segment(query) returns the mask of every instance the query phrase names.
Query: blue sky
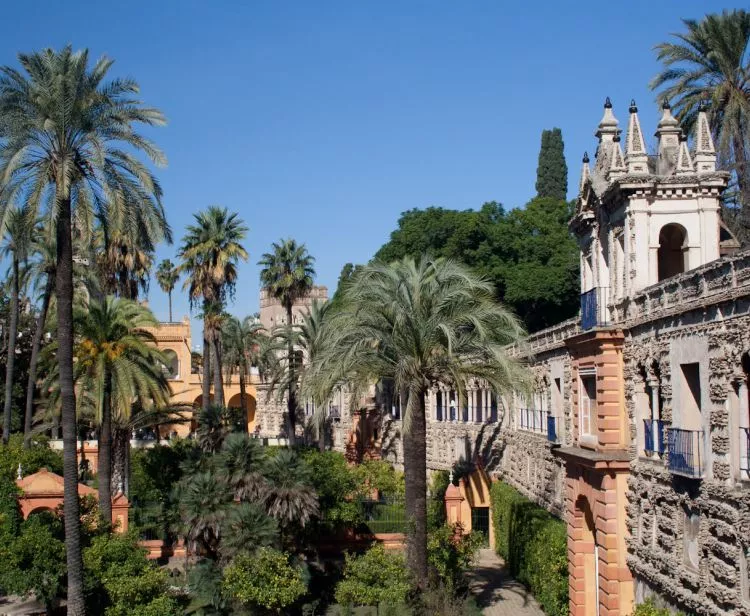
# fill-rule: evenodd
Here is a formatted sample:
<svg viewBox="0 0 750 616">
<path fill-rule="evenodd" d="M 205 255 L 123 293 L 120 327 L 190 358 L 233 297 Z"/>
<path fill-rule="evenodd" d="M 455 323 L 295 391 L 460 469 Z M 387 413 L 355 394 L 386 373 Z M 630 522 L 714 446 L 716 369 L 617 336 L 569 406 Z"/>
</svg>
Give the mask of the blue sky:
<svg viewBox="0 0 750 616">
<path fill-rule="evenodd" d="M 133 1 L 126 3 L 80 1 L 72 2 L 14 2 L 5 7 L 0 63 L 14 65 L 17 52 L 70 43 L 116 59 L 112 74 L 137 78 L 145 101 L 164 110 L 170 123 L 151 134 L 168 155 L 169 166 L 158 173 L 164 185 L 166 209 L 178 242 L 193 213 L 212 203 L 240 212 L 250 229 L 246 244 L 251 260 L 242 266 L 233 312 L 240 317 L 258 310 L 258 259 L 274 240 L 289 236 L 305 243 L 317 260 L 318 281 L 333 290 L 344 262 L 366 262 L 387 239 L 403 210 L 433 205 L 465 209 L 496 199 L 508 208 L 521 206 L 533 195 L 540 132 L 559 125 L 565 140 L 571 198 L 577 184 L 581 155 L 595 150 L 594 132 L 605 96 L 610 96 L 622 125 L 631 97 L 638 101 L 645 133 L 653 134 L 658 109 L 646 84 L 658 69 L 652 46 L 681 28 L 680 17 L 699 17 L 727 6 L 706 0 L 605 2 L 399 1 L 257 1 L 251 2 Z M 148 298 L 158 317 L 167 319 L 166 298 L 154 282 Z M 185 294 L 175 293 L 175 318 L 189 312 Z M 156 258 L 174 257 L 176 246 L 160 246 Z"/>
</svg>

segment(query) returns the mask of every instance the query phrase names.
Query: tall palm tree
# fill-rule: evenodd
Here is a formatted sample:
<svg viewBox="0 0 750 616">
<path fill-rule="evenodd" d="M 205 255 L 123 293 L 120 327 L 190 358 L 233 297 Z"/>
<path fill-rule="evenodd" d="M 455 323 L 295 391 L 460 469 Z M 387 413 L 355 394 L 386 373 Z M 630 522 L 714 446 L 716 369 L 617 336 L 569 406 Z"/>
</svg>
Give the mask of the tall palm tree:
<svg viewBox="0 0 750 616">
<path fill-rule="evenodd" d="M 156 277 L 157 281 L 162 291 L 168 294 L 169 314 L 169 321 L 173 322 L 172 307 L 172 292 L 179 278 L 179 274 L 177 268 L 169 259 L 162 260 L 157 268 Z"/>
<path fill-rule="evenodd" d="M 408 540 L 408 559 L 417 584 L 422 586 L 427 578 L 426 529 L 426 403 L 430 388 L 439 384 L 450 386 L 464 398 L 466 381 L 473 378 L 482 379 L 498 392 L 508 392 L 524 384 L 525 370 L 508 355 L 506 346 L 521 339 L 524 330 L 516 316 L 494 300 L 494 286 L 454 262 L 424 258 L 417 261 L 408 258 L 388 265 L 376 263 L 365 266 L 344 292 L 342 309 L 334 314 L 325 326 L 325 342 L 310 367 L 306 388 L 318 400 L 326 400 L 334 388 L 349 383 L 355 392 L 372 383 L 387 379 L 393 382 L 395 390 L 403 393 L 406 401 L 403 430 L 407 514 L 414 524 Z"/>
<path fill-rule="evenodd" d="M 6 242 L 1 253 L 4 258 L 11 258 L 11 269 L 8 281 L 11 287 L 9 312 L 8 343 L 4 397 L 3 443 L 7 444 L 10 436 L 12 412 L 13 386 L 15 375 L 15 354 L 18 332 L 19 306 L 19 299 L 21 292 L 23 272 L 22 267 L 26 262 L 31 251 L 32 239 L 34 235 L 35 221 L 32 213 L 27 210 L 14 209 L 6 214 L 4 233 Z"/>
<path fill-rule="evenodd" d="M 153 249 L 148 241 L 145 245 L 141 243 L 140 238 L 132 238 L 119 231 L 100 233 L 97 259 L 101 280 L 101 287 L 104 294 L 110 294 L 133 300 L 137 300 L 141 294 L 146 294 L 148 290 L 153 257 Z"/>
<path fill-rule="evenodd" d="M 215 402 L 219 405 L 224 405 L 221 357 L 221 340 L 218 334 L 226 299 L 233 296 L 237 278 L 237 265 L 240 260 L 247 260 L 248 255 L 241 243 L 248 230 L 237 213 L 230 213 L 226 208 L 211 206 L 206 210 L 194 215 L 195 224 L 188 226 L 178 256 L 183 260 L 177 271 L 187 274 L 184 287 L 188 289 L 191 306 L 201 299 L 203 303 L 204 335 L 204 381 L 209 380 L 209 354 L 212 362 Z M 207 408 L 209 402 L 204 390 L 203 408 Z"/>
<path fill-rule="evenodd" d="M 296 302 L 310 293 L 315 275 L 314 266 L 314 259 L 308 252 L 304 244 L 298 244 L 291 238 L 272 245 L 272 252 L 264 254 L 259 262 L 262 269 L 260 275 L 261 285 L 280 302 L 286 313 L 286 326 L 289 330 L 287 337 L 287 361 L 289 376 L 287 387 L 287 398 L 289 434 L 290 443 L 294 444 L 296 429 L 296 416 L 298 407 L 297 392 L 297 380 L 295 374 L 295 351 L 292 340 L 293 320 L 293 308 Z"/>
<path fill-rule="evenodd" d="M 68 582 L 67 607 L 69 616 L 85 614 L 77 485 L 75 400 L 73 370 L 73 280 L 72 219 L 74 210 L 97 211 L 103 221 L 116 220 L 133 236 L 144 231 L 143 221 L 165 221 L 161 200 L 162 190 L 156 178 L 135 155 L 143 153 L 159 166 L 167 163 L 160 150 L 135 130 L 139 124 L 153 126 L 165 123 L 161 111 L 145 106 L 137 97 L 140 88 L 133 79 L 105 80 L 113 62 L 104 56 L 90 67 L 87 50 L 75 52 L 68 46 L 59 51 L 48 49 L 35 53 L 18 55 L 22 70 L 6 66 L 0 69 L 0 115 L 2 119 L 0 154 L 0 183 L 26 195 L 31 206 L 40 206 L 50 197 L 56 232 L 57 264 L 56 288 L 58 320 L 58 363 L 60 372 L 65 486 L 64 504 Z M 150 215 L 137 216 L 136 211 Z"/>
<path fill-rule="evenodd" d="M 262 349 L 267 347 L 266 338 L 263 327 L 255 317 L 249 316 L 242 320 L 231 316 L 225 319 L 222 330 L 222 340 L 223 362 L 229 375 L 236 369 L 238 369 L 241 404 L 245 429 L 247 429 L 248 411 L 246 391 L 246 382 L 252 366 L 258 366 L 261 362 Z"/>
<path fill-rule="evenodd" d="M 725 161 L 733 165 L 744 210 L 744 223 L 750 222 L 750 170 L 748 166 L 750 123 L 750 58 L 748 54 L 750 39 L 750 13 L 744 10 L 726 10 L 719 14 L 708 14 L 702 20 L 683 19 L 687 32 L 674 35 L 677 41 L 662 43 L 656 46 L 657 56 L 665 68 L 651 81 L 650 88 L 660 91 L 660 97 L 671 102 L 686 131 L 691 132 L 701 105 L 710 100 L 710 120 L 719 150 Z"/>
<path fill-rule="evenodd" d="M 100 511 L 105 522 L 111 521 L 112 475 L 112 446 L 113 416 L 128 417 L 133 404 L 167 406 L 170 394 L 169 386 L 161 366 L 167 361 L 155 345 L 155 338 L 146 328 L 155 327 L 158 323 L 149 309 L 133 301 L 109 296 L 103 303 L 91 302 L 86 309 L 77 311 L 74 317 L 78 340 L 75 349 L 77 381 L 80 386 L 95 392 L 99 415 L 98 483 Z"/>
</svg>

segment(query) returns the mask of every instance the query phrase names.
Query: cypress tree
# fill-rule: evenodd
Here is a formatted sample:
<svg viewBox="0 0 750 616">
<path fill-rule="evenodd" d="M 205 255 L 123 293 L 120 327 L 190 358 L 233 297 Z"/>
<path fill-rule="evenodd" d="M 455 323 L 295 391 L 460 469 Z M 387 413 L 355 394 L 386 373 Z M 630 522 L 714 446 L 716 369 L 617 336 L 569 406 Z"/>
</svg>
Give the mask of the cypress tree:
<svg viewBox="0 0 750 616">
<path fill-rule="evenodd" d="M 541 145 L 538 162 L 536 187 L 537 197 L 550 197 L 560 200 L 567 200 L 567 167 L 564 156 L 564 145 L 561 130 L 557 128 L 542 131 Z"/>
</svg>

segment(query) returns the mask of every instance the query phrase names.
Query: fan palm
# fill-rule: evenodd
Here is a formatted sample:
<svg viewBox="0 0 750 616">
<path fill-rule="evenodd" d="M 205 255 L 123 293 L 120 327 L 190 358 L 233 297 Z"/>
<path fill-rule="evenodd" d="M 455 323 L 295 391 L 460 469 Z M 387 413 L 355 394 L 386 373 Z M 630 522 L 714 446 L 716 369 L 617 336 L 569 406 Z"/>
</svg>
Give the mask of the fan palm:
<svg viewBox="0 0 750 616">
<path fill-rule="evenodd" d="M 166 162 L 160 150 L 135 130 L 136 125 L 161 125 L 165 119 L 158 110 L 143 105 L 137 97 L 139 86 L 131 79 L 105 80 L 113 62 L 105 56 L 89 67 L 88 51 L 75 52 L 68 46 L 59 51 L 48 49 L 35 53 L 18 55 L 22 71 L 7 66 L 0 69 L 0 115 L 3 119 L 0 152 L 0 182 L 18 194 L 24 194 L 31 207 L 39 207 L 49 199 L 54 203 L 49 216 L 55 220 L 57 259 L 56 293 L 58 304 L 58 360 L 60 375 L 64 453 L 65 494 L 64 499 L 68 583 L 67 608 L 71 616 L 85 613 L 77 483 L 75 401 L 73 369 L 73 268 L 72 228 L 73 210 L 96 211 L 101 222 L 111 223 L 131 237 L 148 232 L 154 237 L 169 235 L 161 202 L 162 189 L 155 177 L 135 154 L 143 153 L 159 166 Z"/>
<path fill-rule="evenodd" d="M 661 97 L 671 102 L 686 131 L 691 133 L 702 103 L 710 101 L 710 119 L 720 153 L 726 161 L 733 165 L 744 209 L 750 208 L 750 170 L 748 166 L 748 136 L 750 132 L 750 59 L 747 54 L 750 40 L 750 13 L 744 10 L 726 10 L 720 14 L 709 14 L 699 21 L 691 19 L 682 20 L 688 31 L 675 35 L 677 42 L 665 42 L 656 46 L 657 57 L 664 65 L 664 70 L 653 79 L 650 85 L 652 89 L 659 89 Z M 744 219 L 747 224 L 749 214 L 745 210 Z"/>
<path fill-rule="evenodd" d="M 263 327 L 255 317 L 247 317 L 243 320 L 230 316 L 225 319 L 222 330 L 222 342 L 223 362 L 229 375 L 237 368 L 239 376 L 239 382 L 242 413 L 245 420 L 243 424 L 247 430 L 248 412 L 246 389 L 246 382 L 252 366 L 259 366 L 262 362 L 262 357 L 268 345 Z"/>
<path fill-rule="evenodd" d="M 311 484 L 307 467 L 293 449 L 283 449 L 267 461 L 264 474 L 268 483 L 268 489 L 265 494 L 264 501 L 267 513 L 279 522 L 283 530 L 293 525 L 305 526 L 311 519 L 319 515 L 319 504 L 317 494 Z"/>
<path fill-rule="evenodd" d="M 203 452 L 212 454 L 218 452 L 222 447 L 227 436 L 236 428 L 232 410 L 221 406 L 212 404 L 206 409 L 201 409 L 198 414 L 197 420 L 196 441 Z"/>
<path fill-rule="evenodd" d="M 222 535 L 222 528 L 229 512 L 228 504 L 232 499 L 231 492 L 227 485 L 219 480 L 212 470 L 187 474 L 178 485 L 178 493 L 175 501 L 178 502 L 182 531 L 192 550 L 198 545 L 203 554 L 215 560 L 219 553 L 219 545 Z"/>
<path fill-rule="evenodd" d="M 167 406 L 170 394 L 169 386 L 161 366 L 167 361 L 156 347 L 154 336 L 145 328 L 154 327 L 158 324 L 150 310 L 134 301 L 108 296 L 103 303 L 91 302 L 86 309 L 77 311 L 73 318 L 79 339 L 74 350 L 76 359 L 75 370 L 79 386 L 95 392 L 100 420 L 99 438 L 98 475 L 99 505 L 104 521 L 111 521 L 112 473 L 112 447 L 113 417 L 128 418 L 133 404 L 144 407 Z"/>
<path fill-rule="evenodd" d="M 232 559 L 239 554 L 251 554 L 261 547 L 266 547 L 276 545 L 279 538 L 278 525 L 276 521 L 268 515 L 258 503 L 241 502 L 243 503 L 232 503 L 227 515 L 222 524 L 220 551 L 223 558 L 228 561 Z"/>
<path fill-rule="evenodd" d="M 169 316 L 169 321 L 173 322 L 172 307 L 172 292 L 179 278 L 179 274 L 175 265 L 168 259 L 161 261 L 156 272 L 156 279 L 162 291 L 168 294 Z"/>
<path fill-rule="evenodd" d="M 287 335 L 287 368 L 288 372 L 287 387 L 287 398 L 289 433 L 290 441 L 293 445 L 296 433 L 296 417 L 298 405 L 297 394 L 297 378 L 295 374 L 295 351 L 292 340 L 293 318 L 293 307 L 295 303 L 309 294 L 312 288 L 315 272 L 313 267 L 314 259 L 308 252 L 304 244 L 298 244 L 291 238 L 272 245 L 272 252 L 264 254 L 259 262 L 261 269 L 260 278 L 261 284 L 275 298 L 280 302 L 286 313 L 286 328 L 290 331 Z"/>
<path fill-rule="evenodd" d="M 140 294 L 148 292 L 150 275 L 153 259 L 153 249 L 148 246 L 142 245 L 139 239 L 129 237 L 118 231 L 102 234 L 97 258 L 102 290 L 106 293 L 133 300 L 137 300 Z"/>
<path fill-rule="evenodd" d="M 482 379 L 498 392 L 508 392 L 524 384 L 525 370 L 507 355 L 506 345 L 521 340 L 524 331 L 517 317 L 494 300 L 494 286 L 451 261 L 422 258 L 417 261 L 409 257 L 389 265 L 374 263 L 366 266 L 344 291 L 342 309 L 336 312 L 325 326 L 324 341 L 309 370 L 306 388 L 317 400 L 326 400 L 333 389 L 348 383 L 356 393 L 366 385 L 386 379 L 392 381 L 396 391 L 402 392 L 406 401 L 403 430 L 407 514 L 415 525 L 407 543 L 409 564 L 419 585 L 427 579 L 426 533 L 426 400 L 430 388 L 439 384 L 449 385 L 463 398 L 467 379 Z"/>
<path fill-rule="evenodd" d="M 257 501 L 262 499 L 268 487 L 263 475 L 263 471 L 266 458 L 265 449 L 257 439 L 251 439 L 246 434 L 236 433 L 228 435 L 223 444 L 217 462 L 218 474 L 231 489 L 236 500 L 243 501 Z"/>
<path fill-rule="evenodd" d="M 204 335 L 204 380 L 208 380 L 210 369 L 208 355 L 213 363 L 213 375 L 215 402 L 220 405 L 224 405 L 221 360 L 220 340 L 218 333 L 226 298 L 232 298 L 237 278 L 237 265 L 240 260 L 247 260 L 248 254 L 241 244 L 248 230 L 236 212 L 230 214 L 226 208 L 211 206 L 206 210 L 194 215 L 195 224 L 188 226 L 178 256 L 183 260 L 177 271 L 187 274 L 184 287 L 188 289 L 191 307 L 200 299 L 203 303 Z M 203 407 L 207 407 L 209 403 L 204 394 Z"/>
<path fill-rule="evenodd" d="M 22 282 L 22 265 L 26 262 L 31 251 L 31 246 L 35 228 L 35 220 L 32 213 L 27 210 L 15 209 L 7 213 L 4 228 L 6 242 L 2 250 L 2 257 L 11 259 L 11 270 L 8 281 L 11 287 L 9 312 L 8 345 L 5 380 L 4 405 L 3 443 L 7 444 L 10 436 L 12 411 L 13 386 L 15 375 L 15 354 L 18 331 L 19 304 Z"/>
</svg>

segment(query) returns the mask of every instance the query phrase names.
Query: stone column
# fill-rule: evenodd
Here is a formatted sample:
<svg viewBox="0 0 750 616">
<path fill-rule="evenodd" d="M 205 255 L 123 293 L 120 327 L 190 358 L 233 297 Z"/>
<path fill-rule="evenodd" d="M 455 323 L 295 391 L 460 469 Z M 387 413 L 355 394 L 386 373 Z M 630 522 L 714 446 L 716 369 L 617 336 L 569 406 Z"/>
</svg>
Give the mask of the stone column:
<svg viewBox="0 0 750 616">
<path fill-rule="evenodd" d="M 658 421 L 660 420 L 659 409 L 659 397 L 660 393 L 659 388 L 659 381 L 654 377 L 653 379 L 649 379 L 648 384 L 651 390 L 650 402 L 651 410 L 651 427 L 653 443 L 657 453 L 662 449 L 663 445 L 659 439 Z"/>
</svg>

